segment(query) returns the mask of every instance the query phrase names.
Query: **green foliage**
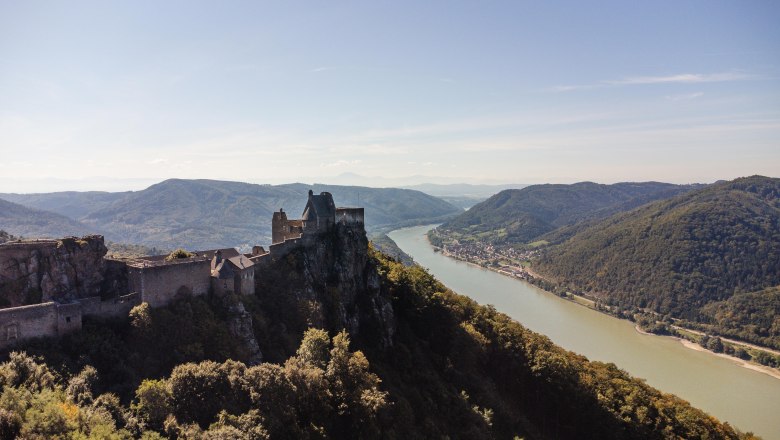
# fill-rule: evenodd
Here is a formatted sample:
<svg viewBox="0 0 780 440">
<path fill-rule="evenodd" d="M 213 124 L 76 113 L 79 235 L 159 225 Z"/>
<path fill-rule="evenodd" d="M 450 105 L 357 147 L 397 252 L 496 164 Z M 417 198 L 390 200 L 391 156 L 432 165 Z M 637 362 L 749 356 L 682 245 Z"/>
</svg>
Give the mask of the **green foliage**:
<svg viewBox="0 0 780 440">
<path fill-rule="evenodd" d="M 780 284 L 780 180 L 756 176 L 717 184 L 667 200 L 647 205 L 630 212 L 614 216 L 585 228 L 568 240 L 550 250 L 534 264 L 534 270 L 552 278 L 576 291 L 584 291 L 601 297 L 608 305 L 625 309 L 645 309 L 705 325 L 707 330 L 762 343 L 780 344 L 780 321 L 775 322 L 780 301 L 776 291 L 744 294 Z"/>
<path fill-rule="evenodd" d="M 11 352 L 8 361 L 0 365 L 0 385 L 3 387 L 21 387 L 34 392 L 53 387 L 56 381 L 56 377 L 46 364 L 42 363 L 40 359 L 36 359 L 23 352 Z"/>
<path fill-rule="evenodd" d="M 97 385 L 98 379 L 98 375 L 97 370 L 88 364 L 78 375 L 72 377 L 69 381 L 66 390 L 66 395 L 69 400 L 80 405 L 92 403 L 94 398 L 93 393 Z"/>
<path fill-rule="evenodd" d="M 133 411 L 143 423 L 146 426 L 152 429 L 161 430 L 164 422 L 167 417 L 172 411 L 172 393 L 168 381 L 146 379 L 140 385 L 135 392 L 135 402 L 132 406 Z"/>
<path fill-rule="evenodd" d="M 712 333 L 716 333 L 756 344 L 780 349 L 780 285 L 757 292 L 738 293 L 726 300 L 709 303 L 701 308 L 702 322 L 694 324 L 698 329 Z"/>
<path fill-rule="evenodd" d="M 690 190 L 692 186 L 674 185 L 654 182 L 638 183 L 620 183 L 612 185 L 602 185 L 589 182 L 583 182 L 571 185 L 535 185 L 520 189 L 504 190 L 440 226 L 438 230 L 448 235 L 453 233 L 487 242 L 507 244 L 526 243 L 556 228 L 592 218 L 604 218 L 616 212 L 622 212 L 648 202 Z"/>
<path fill-rule="evenodd" d="M 22 438 L 203 438 L 207 439 L 348 438 L 610 438 L 635 439 L 690 438 L 730 439 L 745 437 L 676 397 L 659 392 L 611 364 L 593 362 L 555 346 L 548 338 L 529 331 L 507 316 L 448 290 L 423 268 L 406 266 L 373 251 L 366 267 L 378 275 L 380 289 L 391 298 L 397 325 L 392 347 L 385 347 L 370 338 L 361 338 L 354 349 L 345 330 L 331 337 L 324 330 L 310 329 L 286 336 L 300 341 L 283 363 L 248 366 L 230 359 L 236 355 L 218 304 L 194 297 L 163 308 L 135 307 L 129 323 L 85 323 L 84 331 L 65 337 L 53 347 L 42 345 L 27 347 L 45 354 L 53 365 L 64 365 L 62 382 L 37 358 L 16 352 L 0 368 L 0 434 L 18 432 Z M 113 394 L 94 395 L 117 384 L 132 385 L 132 395 L 124 394 L 128 408 Z M 276 321 L 263 315 L 271 327 Z"/>
<path fill-rule="evenodd" d="M 465 433 L 474 438 L 511 438 L 515 436 L 541 438 L 735 438 L 740 435 L 682 400 L 654 389 L 611 364 L 593 362 L 555 346 L 548 338 L 529 331 L 505 315 L 449 291 L 421 268 L 404 268 L 390 259 L 374 254 L 384 285 L 391 291 L 400 325 L 392 352 L 371 361 L 374 368 L 383 373 L 384 385 L 391 390 L 390 397 L 396 399 L 395 414 L 409 430 L 398 428 L 399 436 L 442 437 Z"/>
<path fill-rule="evenodd" d="M 329 351 L 330 339 L 326 331 L 320 329 L 312 328 L 307 330 L 296 353 L 297 358 L 304 363 L 320 368 L 324 368 L 328 363 L 330 356 Z"/>
</svg>

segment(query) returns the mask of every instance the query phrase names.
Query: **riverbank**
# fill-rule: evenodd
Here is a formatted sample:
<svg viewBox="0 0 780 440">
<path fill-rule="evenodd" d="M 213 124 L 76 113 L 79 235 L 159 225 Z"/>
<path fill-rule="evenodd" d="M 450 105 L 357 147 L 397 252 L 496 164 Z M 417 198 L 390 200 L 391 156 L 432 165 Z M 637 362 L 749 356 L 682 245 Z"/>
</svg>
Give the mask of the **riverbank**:
<svg viewBox="0 0 780 440">
<path fill-rule="evenodd" d="M 448 252 L 432 244 L 426 234 L 426 241 L 434 250 L 444 256 L 515 279 L 523 281 L 540 288 L 548 293 L 612 317 L 619 319 L 631 320 L 617 316 L 596 306 L 596 302 L 588 298 L 568 292 L 564 295 L 558 295 L 543 288 L 532 281 L 535 279 L 544 280 L 539 274 L 533 272 L 528 268 L 524 268 L 522 273 L 508 271 L 498 267 L 478 263 Z M 687 348 L 721 357 L 732 361 L 741 367 L 766 374 L 773 378 L 780 380 L 780 370 L 774 368 L 726 354 L 713 351 L 683 337 L 672 335 L 659 335 L 642 330 L 638 325 L 634 325 L 635 330 L 642 335 L 664 337 L 668 337 L 681 343 Z M 722 340 L 734 345 L 774 353 L 778 353 L 774 350 L 755 345 L 721 337 Z M 704 334 L 695 330 L 677 326 L 672 326 L 677 329 L 692 333 Z"/>
<path fill-rule="evenodd" d="M 766 374 L 772 377 L 780 380 L 780 372 L 776 369 L 747 361 L 740 358 L 721 353 L 716 353 L 703 347 L 696 343 L 683 338 L 673 337 L 673 338 L 678 340 L 681 344 L 687 348 L 702 352 L 706 352 L 716 356 L 728 359 L 741 366 L 748 369 Z M 652 335 L 656 337 L 660 335 Z"/>
<path fill-rule="evenodd" d="M 780 429 L 775 414 L 780 406 L 780 381 L 769 375 L 757 372 L 731 361 L 687 348 L 672 338 L 646 337 L 635 331 L 633 323 L 601 313 L 597 313 L 550 294 L 531 284 L 515 282 L 514 277 L 502 276 L 493 270 L 444 256 L 441 252 L 435 252 L 425 235 L 432 226 L 396 230 L 389 234 L 399 247 L 449 288 L 482 304 L 489 304 L 532 331 L 545 335 L 557 345 L 596 361 L 614 364 L 664 392 L 675 394 L 722 420 L 726 421 L 744 431 L 751 431 L 767 439 L 780 439 Z"/>
</svg>

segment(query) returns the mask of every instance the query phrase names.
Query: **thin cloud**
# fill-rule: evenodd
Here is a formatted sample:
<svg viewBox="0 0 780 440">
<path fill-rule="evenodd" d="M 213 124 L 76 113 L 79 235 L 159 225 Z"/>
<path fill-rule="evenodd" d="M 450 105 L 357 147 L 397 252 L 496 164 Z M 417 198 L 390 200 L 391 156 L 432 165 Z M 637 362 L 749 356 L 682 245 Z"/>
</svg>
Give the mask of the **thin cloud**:
<svg viewBox="0 0 780 440">
<path fill-rule="evenodd" d="M 586 90 L 609 87 L 640 85 L 669 84 L 693 84 L 738 81 L 753 80 L 759 78 L 757 75 L 739 72 L 720 72 L 722 73 L 704 74 L 689 73 L 661 76 L 644 76 L 628 77 L 616 80 L 608 80 L 595 84 L 571 85 L 560 85 L 552 87 L 547 91 L 558 92 L 565 92 L 581 90 Z"/>
<path fill-rule="evenodd" d="M 683 74 L 664 76 L 651 76 L 631 77 L 613 81 L 606 81 L 606 84 L 613 85 L 635 85 L 656 84 L 679 83 L 704 83 L 717 82 L 738 81 L 755 79 L 755 76 L 750 74 L 730 72 L 725 73 L 703 74 Z"/>
</svg>

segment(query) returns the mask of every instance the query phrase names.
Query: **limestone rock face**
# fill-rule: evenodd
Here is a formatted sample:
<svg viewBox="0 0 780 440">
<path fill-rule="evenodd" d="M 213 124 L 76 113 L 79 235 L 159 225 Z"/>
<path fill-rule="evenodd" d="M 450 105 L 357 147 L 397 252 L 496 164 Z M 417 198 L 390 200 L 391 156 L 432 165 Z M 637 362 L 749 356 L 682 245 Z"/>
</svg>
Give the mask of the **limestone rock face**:
<svg viewBox="0 0 780 440">
<path fill-rule="evenodd" d="M 246 310 L 242 302 L 237 302 L 227 306 L 228 318 L 228 330 L 235 339 L 240 342 L 246 351 L 247 356 L 245 361 L 249 365 L 257 365 L 261 363 L 263 359 L 261 350 L 255 337 L 251 314 Z"/>
<path fill-rule="evenodd" d="M 99 295 L 104 278 L 105 266 L 104 255 L 108 252 L 101 235 L 91 235 L 80 238 L 73 237 L 56 240 L 47 240 L 16 242 L 11 242 L 0 245 L 0 307 L 10 307 L 54 300 L 62 301 Z"/>
<path fill-rule="evenodd" d="M 391 346 L 396 324 L 390 297 L 381 291 L 378 274 L 368 255 L 368 240 L 363 228 L 337 224 L 330 230 L 321 234 L 301 237 L 299 246 L 290 246 L 287 252 L 274 255 L 258 265 L 256 273 L 256 292 L 262 303 L 263 309 L 269 311 L 272 326 L 301 333 L 309 327 L 323 328 L 335 333 L 345 328 L 355 342 L 369 339 L 386 347 Z"/>
</svg>

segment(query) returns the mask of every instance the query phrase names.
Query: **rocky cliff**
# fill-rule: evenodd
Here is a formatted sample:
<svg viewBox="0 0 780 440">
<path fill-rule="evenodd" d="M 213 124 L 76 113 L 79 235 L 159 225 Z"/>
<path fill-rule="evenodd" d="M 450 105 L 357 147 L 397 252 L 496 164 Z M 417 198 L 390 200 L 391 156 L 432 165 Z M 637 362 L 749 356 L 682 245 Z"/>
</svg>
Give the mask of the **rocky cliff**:
<svg viewBox="0 0 780 440">
<path fill-rule="evenodd" d="M 365 340 L 386 347 L 392 345 L 392 338 L 395 331 L 395 320 L 390 297 L 381 291 L 378 273 L 368 257 L 368 241 L 364 229 L 339 224 L 326 233 L 302 237 L 294 242 L 288 241 L 272 251 L 268 258 L 262 260 L 256 272 L 256 293 L 267 318 L 266 327 L 269 338 L 277 344 L 280 356 L 297 345 L 297 341 L 279 341 L 286 334 L 301 334 L 309 327 L 323 328 L 333 332 L 346 329 L 355 341 Z"/>
<path fill-rule="evenodd" d="M 57 240 L 47 240 L 10 242 L 0 245 L 0 307 L 9 307 L 55 300 L 62 301 L 99 295 L 104 280 L 106 247 L 102 235 L 91 235 L 80 238 L 71 237 Z"/>
</svg>

